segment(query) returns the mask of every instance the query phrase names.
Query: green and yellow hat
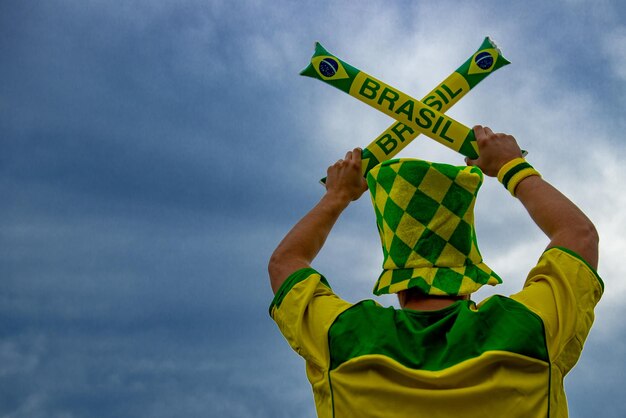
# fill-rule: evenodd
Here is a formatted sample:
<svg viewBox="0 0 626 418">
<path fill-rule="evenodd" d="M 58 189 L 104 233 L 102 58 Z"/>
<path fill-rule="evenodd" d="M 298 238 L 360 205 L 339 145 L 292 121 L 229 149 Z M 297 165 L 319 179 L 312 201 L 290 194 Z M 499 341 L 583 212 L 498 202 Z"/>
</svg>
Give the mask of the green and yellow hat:
<svg viewBox="0 0 626 418">
<path fill-rule="evenodd" d="M 383 270 L 374 288 L 374 295 L 395 293 L 411 288 L 418 288 L 428 295 L 465 295 L 475 292 L 484 284 L 497 285 L 503 281 L 483 261 L 477 245 L 473 213 L 476 197 L 483 180 L 482 171 L 475 167 L 461 167 L 412 159 L 393 159 L 375 166 L 366 176 L 374 207 L 384 255 Z"/>
</svg>

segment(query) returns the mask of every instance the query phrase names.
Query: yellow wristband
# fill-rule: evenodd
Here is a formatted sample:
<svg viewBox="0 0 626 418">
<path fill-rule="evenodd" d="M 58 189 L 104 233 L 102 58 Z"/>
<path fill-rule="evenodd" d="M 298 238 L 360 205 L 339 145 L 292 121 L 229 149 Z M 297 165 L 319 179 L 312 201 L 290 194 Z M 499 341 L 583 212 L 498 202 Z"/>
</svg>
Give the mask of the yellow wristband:
<svg viewBox="0 0 626 418">
<path fill-rule="evenodd" d="M 536 170 L 523 158 L 515 158 L 502 166 L 498 173 L 497 178 L 510 193 L 515 197 L 515 190 L 521 181 L 530 176 L 541 176 L 541 174 Z"/>
</svg>

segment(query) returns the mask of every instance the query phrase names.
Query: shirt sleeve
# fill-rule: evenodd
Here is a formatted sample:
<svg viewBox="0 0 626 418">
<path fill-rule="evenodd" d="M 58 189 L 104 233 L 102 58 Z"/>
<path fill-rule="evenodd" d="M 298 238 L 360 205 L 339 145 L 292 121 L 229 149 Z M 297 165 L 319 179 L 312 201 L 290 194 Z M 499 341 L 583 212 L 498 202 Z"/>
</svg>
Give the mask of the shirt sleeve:
<svg viewBox="0 0 626 418">
<path fill-rule="evenodd" d="M 270 315 L 277 324 L 281 332 L 293 349 L 310 363 L 323 370 L 329 367 L 328 330 L 336 318 L 341 313 L 353 305 L 341 299 L 333 293 L 326 279 L 313 268 L 305 268 L 295 272 L 285 281 L 277 292 L 270 308 Z"/>
<path fill-rule="evenodd" d="M 555 247 L 546 250 L 535 267 L 530 271 L 522 291 L 510 297 L 526 306 L 540 317 L 544 324 L 548 350 L 551 359 L 561 370 L 564 376 L 575 365 L 582 351 L 583 346 L 594 320 L 594 309 L 601 297 L 604 289 L 604 284 L 593 268 L 574 252 L 560 247 Z"/>
</svg>

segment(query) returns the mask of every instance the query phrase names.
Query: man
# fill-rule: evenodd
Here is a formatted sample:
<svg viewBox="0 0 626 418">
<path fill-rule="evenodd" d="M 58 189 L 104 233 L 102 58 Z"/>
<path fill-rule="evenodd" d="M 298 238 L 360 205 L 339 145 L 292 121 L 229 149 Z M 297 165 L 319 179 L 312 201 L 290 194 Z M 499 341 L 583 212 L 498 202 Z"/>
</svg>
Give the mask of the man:
<svg viewBox="0 0 626 418">
<path fill-rule="evenodd" d="M 480 158 L 467 162 L 467 169 L 415 160 L 394 160 L 375 167 L 368 175 L 367 183 L 361 175 L 360 149 L 353 150 L 328 169 L 327 191 L 318 204 L 289 232 L 272 255 L 268 269 L 275 297 L 269 312 L 290 344 L 306 361 L 306 372 L 312 386 L 318 417 L 501 417 L 505 418 L 568 417 L 563 378 L 577 362 L 594 318 L 593 310 L 604 289 L 596 271 L 598 260 L 598 235 L 591 221 L 568 199 L 548 183 L 525 160 L 513 136 L 493 133 L 488 127 L 474 127 Z M 501 279 L 482 262 L 473 227 L 473 203 L 482 179 L 481 171 L 489 176 L 497 177 L 525 207 L 533 220 L 550 239 L 550 244 L 528 276 L 522 291 L 509 297 L 495 295 L 477 305 L 470 300 L 470 294 L 484 284 L 496 285 Z M 325 278 L 309 266 L 344 208 L 363 194 L 369 183 L 385 258 L 382 273 L 374 290 L 376 294 L 397 293 L 401 309 L 384 308 L 370 300 L 351 305 L 334 294 Z"/>
</svg>

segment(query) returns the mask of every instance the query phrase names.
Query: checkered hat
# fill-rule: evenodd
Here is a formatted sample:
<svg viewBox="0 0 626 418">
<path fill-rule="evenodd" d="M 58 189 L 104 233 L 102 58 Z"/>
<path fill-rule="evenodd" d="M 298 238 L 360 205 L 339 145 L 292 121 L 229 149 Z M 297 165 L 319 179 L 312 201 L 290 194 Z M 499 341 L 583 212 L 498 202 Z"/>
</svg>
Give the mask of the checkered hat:
<svg viewBox="0 0 626 418">
<path fill-rule="evenodd" d="M 426 294 L 435 295 L 466 295 L 474 292 L 485 284 L 496 285 L 503 281 L 483 261 L 477 245 L 473 211 L 476 197 L 483 180 L 482 172 L 477 167 L 460 167 L 412 159 L 394 159 L 379 164 L 368 173 L 367 180 L 374 207 L 384 255 L 383 270 L 374 288 L 374 295 L 394 293 L 416 287 Z"/>
</svg>

